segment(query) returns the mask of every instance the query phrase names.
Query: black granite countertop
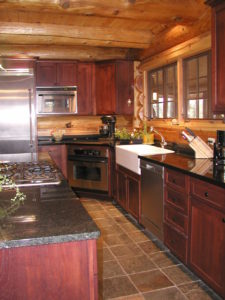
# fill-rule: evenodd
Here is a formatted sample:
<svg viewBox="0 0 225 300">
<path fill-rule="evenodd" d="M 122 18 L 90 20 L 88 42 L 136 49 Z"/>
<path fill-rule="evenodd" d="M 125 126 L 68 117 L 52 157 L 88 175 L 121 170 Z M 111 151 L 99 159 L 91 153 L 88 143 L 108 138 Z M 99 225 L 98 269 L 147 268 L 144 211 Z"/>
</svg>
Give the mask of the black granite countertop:
<svg viewBox="0 0 225 300">
<path fill-rule="evenodd" d="M 143 156 L 139 156 L 141 159 L 161 165 L 184 173 L 200 179 L 208 182 L 225 188 L 225 166 L 221 165 L 217 166 L 214 164 L 212 159 L 196 159 L 193 157 L 187 155 L 172 153 L 173 154 L 155 155 Z"/>
<path fill-rule="evenodd" d="M 0 221 L 0 248 L 5 248 L 55 243 L 92 239 L 97 239 L 100 235 L 100 231 L 79 200 L 68 185 L 64 179 L 60 185 L 54 185 L 35 187 L 20 188 L 21 191 L 24 192 L 27 198 L 21 206 L 11 215 L 3 220 Z M 5 206 L 9 205 L 12 197 L 15 193 L 15 191 L 3 190 L 0 194 L 0 204 Z M 46 159 L 44 154 L 41 158 Z"/>
<path fill-rule="evenodd" d="M 64 144 L 69 145 L 73 144 L 78 145 L 92 145 L 109 146 L 114 147 L 115 145 L 115 140 L 110 138 L 103 137 L 99 135 L 95 134 L 97 135 L 73 136 L 63 136 L 62 140 L 60 141 L 55 141 L 51 136 L 39 137 L 38 138 L 38 144 L 39 146 L 56 145 L 60 145 Z"/>
</svg>

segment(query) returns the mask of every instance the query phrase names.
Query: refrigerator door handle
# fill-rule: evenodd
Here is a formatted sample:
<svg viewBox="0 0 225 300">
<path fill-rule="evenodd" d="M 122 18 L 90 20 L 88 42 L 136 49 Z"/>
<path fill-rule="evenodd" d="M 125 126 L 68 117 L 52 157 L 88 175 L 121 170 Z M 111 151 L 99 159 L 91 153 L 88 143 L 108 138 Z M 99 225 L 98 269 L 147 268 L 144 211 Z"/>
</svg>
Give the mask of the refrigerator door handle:
<svg viewBox="0 0 225 300">
<path fill-rule="evenodd" d="M 33 139 L 32 124 L 32 100 L 31 89 L 28 89 L 29 97 L 29 109 L 30 125 L 30 147 L 33 148 Z"/>
</svg>

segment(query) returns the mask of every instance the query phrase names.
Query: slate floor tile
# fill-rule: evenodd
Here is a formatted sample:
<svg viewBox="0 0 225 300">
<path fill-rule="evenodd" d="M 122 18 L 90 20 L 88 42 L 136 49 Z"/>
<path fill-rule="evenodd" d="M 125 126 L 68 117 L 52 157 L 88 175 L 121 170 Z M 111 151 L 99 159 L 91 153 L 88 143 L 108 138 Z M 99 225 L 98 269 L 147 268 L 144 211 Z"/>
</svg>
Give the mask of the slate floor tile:
<svg viewBox="0 0 225 300">
<path fill-rule="evenodd" d="M 136 294 L 138 293 L 137 289 L 135 287 L 132 283 L 127 276 L 120 276 L 122 277 L 117 277 L 105 279 L 99 283 L 99 299 L 107 299 L 125 296 Z"/>
<path fill-rule="evenodd" d="M 175 287 L 171 287 L 165 289 L 154 291 L 148 293 L 142 294 L 144 295 L 144 299 L 149 300 L 184 300 L 186 299 L 184 295 Z"/>
<path fill-rule="evenodd" d="M 110 247 L 110 249 L 116 257 L 121 257 L 125 256 L 127 257 L 132 256 L 130 257 L 136 256 L 142 254 L 142 252 L 140 248 L 134 243 L 129 243 L 131 244 L 121 245 Z"/>
<path fill-rule="evenodd" d="M 142 256 L 124 257 L 119 258 L 119 261 L 122 266 L 126 272 L 127 274 L 131 274 L 146 271 L 156 269 L 155 263 L 154 265 L 149 258 L 144 255 L 140 255 Z"/>
<path fill-rule="evenodd" d="M 149 291 L 161 289 L 166 287 L 173 286 L 173 283 L 159 270 L 155 270 L 151 271 L 130 275 L 132 281 L 138 289 L 139 290 L 142 292 L 147 292 Z"/>
</svg>

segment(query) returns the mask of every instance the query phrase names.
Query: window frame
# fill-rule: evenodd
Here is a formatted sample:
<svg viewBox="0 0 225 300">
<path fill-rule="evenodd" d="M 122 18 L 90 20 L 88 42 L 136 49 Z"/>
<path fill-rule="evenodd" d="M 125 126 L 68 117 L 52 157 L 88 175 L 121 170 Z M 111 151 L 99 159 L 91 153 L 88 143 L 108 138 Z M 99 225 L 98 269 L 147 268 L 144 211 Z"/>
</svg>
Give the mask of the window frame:
<svg viewBox="0 0 225 300">
<path fill-rule="evenodd" d="M 183 79 L 183 90 L 182 100 L 183 113 L 182 113 L 184 121 L 199 120 L 216 120 L 213 117 L 212 107 L 211 103 L 212 99 L 212 69 L 211 54 L 211 50 L 208 50 L 197 54 L 189 56 L 182 59 Z M 187 67 L 186 62 L 196 58 L 197 59 L 200 57 L 204 56 L 207 55 L 207 84 L 208 90 L 207 109 L 208 113 L 207 117 L 201 118 L 190 118 L 188 117 L 187 106 L 187 92 L 186 94 L 187 86 L 187 71 L 186 73 Z M 198 76 L 197 86 L 198 96 L 199 94 L 199 78 Z M 199 59 L 197 64 L 198 70 L 198 74 L 199 72 Z"/>
<path fill-rule="evenodd" d="M 147 71 L 147 95 L 148 93 L 147 102 L 147 116 L 148 120 L 171 120 L 175 118 L 178 118 L 178 78 L 177 69 L 178 63 L 179 62 L 175 61 L 174 62 L 155 68 Z M 173 66 L 175 71 L 175 73 L 173 70 L 174 76 L 174 88 L 173 86 L 174 91 L 175 101 L 171 101 L 172 102 L 174 103 L 174 116 L 172 117 L 165 117 L 165 116 L 167 112 L 167 106 L 166 104 L 170 101 L 163 101 L 162 103 L 166 105 L 164 105 L 163 106 L 163 116 L 162 118 L 156 117 L 152 117 L 152 104 L 153 104 L 152 100 L 151 83 L 151 74 L 154 73 L 161 71 L 163 72 L 163 77 L 162 75 L 163 81 L 163 96 L 165 100 L 166 98 L 166 88 L 167 84 L 166 79 L 166 69 L 172 66 Z M 157 104 L 160 103 L 157 100 Z M 158 82 L 158 77 L 157 80 Z"/>
</svg>

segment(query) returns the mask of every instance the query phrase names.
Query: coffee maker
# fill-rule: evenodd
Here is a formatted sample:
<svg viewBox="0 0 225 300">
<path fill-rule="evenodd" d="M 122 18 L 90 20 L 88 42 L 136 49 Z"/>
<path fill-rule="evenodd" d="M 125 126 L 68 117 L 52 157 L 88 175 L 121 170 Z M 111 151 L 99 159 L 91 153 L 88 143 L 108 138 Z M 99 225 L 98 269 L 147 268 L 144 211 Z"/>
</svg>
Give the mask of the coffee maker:
<svg viewBox="0 0 225 300">
<path fill-rule="evenodd" d="M 225 131 L 219 130 L 217 130 L 217 141 L 214 145 L 214 160 L 216 163 L 217 164 L 225 164 Z"/>
<path fill-rule="evenodd" d="M 115 133 L 115 129 L 116 117 L 111 115 L 105 115 L 101 117 L 102 124 L 103 124 L 100 128 L 99 132 L 102 136 L 110 138 L 114 138 Z"/>
</svg>

